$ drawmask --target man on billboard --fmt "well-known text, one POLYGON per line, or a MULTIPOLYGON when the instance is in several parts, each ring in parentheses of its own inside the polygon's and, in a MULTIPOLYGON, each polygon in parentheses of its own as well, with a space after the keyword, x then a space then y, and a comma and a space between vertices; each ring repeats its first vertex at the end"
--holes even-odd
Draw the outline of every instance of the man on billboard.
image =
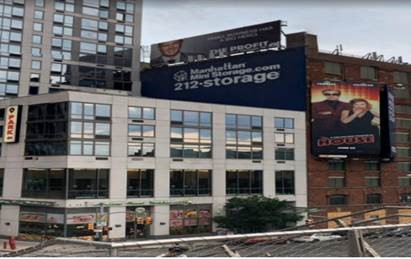
POLYGON ((343 110, 349 110, 349 104, 345 102, 340 101, 341 91, 337 89, 330 88, 322 90, 322 93, 325 98, 325 100, 318 102, 312 103, 312 122, 313 132, 316 132, 316 134, 321 135, 326 134, 331 132, 340 131, 343 127, 341 120, 341 114, 343 110))
POLYGON ((158 49, 161 55, 155 58, 150 62, 152 67, 160 67, 172 64, 179 63, 186 63, 198 60, 206 59, 204 55, 200 53, 186 53, 182 51, 184 40, 180 39, 181 40, 177 40, 156 44, 158 45, 158 49))

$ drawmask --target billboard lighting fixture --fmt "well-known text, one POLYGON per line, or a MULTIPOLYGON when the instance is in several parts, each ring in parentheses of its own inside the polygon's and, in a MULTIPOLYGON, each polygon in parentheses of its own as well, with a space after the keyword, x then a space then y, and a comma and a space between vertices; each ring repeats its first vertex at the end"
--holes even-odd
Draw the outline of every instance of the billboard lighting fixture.
POLYGON ((320 158, 335 158, 333 159, 347 158, 347 155, 319 155, 320 158))

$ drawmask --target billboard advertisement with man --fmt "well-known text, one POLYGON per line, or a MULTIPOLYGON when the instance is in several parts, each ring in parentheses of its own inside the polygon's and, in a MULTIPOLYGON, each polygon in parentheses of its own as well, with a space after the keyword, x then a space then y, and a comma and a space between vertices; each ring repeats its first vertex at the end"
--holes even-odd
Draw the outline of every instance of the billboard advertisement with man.
POLYGON ((269 51, 261 53, 242 55, 177 66, 166 67, 144 71, 141 76, 142 86, 142 95, 148 97, 178 100, 233 105, 305 111, 306 107, 305 59, 303 47, 281 51, 269 51))
POLYGON ((160 67, 178 63, 186 63, 230 56, 231 54, 243 53, 265 49, 279 49, 281 40, 281 21, 275 21, 266 23, 213 33, 193 37, 165 42, 151 45, 151 61, 150 63, 152 67, 160 67))
POLYGON ((380 155, 380 89, 373 84, 363 83, 327 82, 314 82, 311 86, 311 121, 312 143, 312 153, 317 156, 331 156, 333 155, 346 157, 367 156, 380 155))

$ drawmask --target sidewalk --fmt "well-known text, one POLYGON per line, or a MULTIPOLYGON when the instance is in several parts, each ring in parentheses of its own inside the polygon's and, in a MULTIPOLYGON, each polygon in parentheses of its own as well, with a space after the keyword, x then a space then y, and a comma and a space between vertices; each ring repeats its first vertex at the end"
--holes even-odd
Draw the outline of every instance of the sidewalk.
POLYGON ((11 252, 15 252, 26 249, 30 247, 32 247, 38 244, 39 244, 39 242, 27 241, 23 241, 17 240, 16 243, 16 250, 11 250, 7 239, 0 239, 0 256, 7 254, 11 252), (5 249, 3 248, 3 244, 6 240, 7 244, 7 249, 5 249))

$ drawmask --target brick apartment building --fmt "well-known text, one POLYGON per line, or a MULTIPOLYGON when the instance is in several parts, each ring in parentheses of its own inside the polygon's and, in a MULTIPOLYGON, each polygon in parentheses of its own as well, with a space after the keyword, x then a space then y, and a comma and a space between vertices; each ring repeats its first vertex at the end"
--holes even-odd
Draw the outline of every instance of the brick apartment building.
MULTIPOLYGON (((287 48, 294 47, 306 46, 307 70, 307 83, 326 80, 335 81, 374 83, 379 86, 389 85, 394 87, 395 99, 396 126, 395 133, 397 155, 394 161, 383 162, 377 157, 373 157, 358 159, 327 159, 314 157, 310 151, 310 143, 311 131, 307 130, 308 203, 309 208, 316 208, 317 212, 310 215, 314 221, 318 221, 333 217, 344 216, 354 212, 385 206, 396 205, 409 205, 411 201, 411 147, 410 143, 411 125, 411 102, 409 82, 411 81, 411 65, 405 63, 380 61, 376 58, 363 58, 336 54, 325 53, 318 50, 317 36, 304 33, 296 33, 287 35, 287 48)), ((373 218, 382 218, 386 216, 386 211, 382 210, 355 217, 347 220, 353 222, 373 218)), ((307 129, 310 127, 310 113, 307 111, 307 129)), ((380 222, 390 223, 389 219, 380 222)))

